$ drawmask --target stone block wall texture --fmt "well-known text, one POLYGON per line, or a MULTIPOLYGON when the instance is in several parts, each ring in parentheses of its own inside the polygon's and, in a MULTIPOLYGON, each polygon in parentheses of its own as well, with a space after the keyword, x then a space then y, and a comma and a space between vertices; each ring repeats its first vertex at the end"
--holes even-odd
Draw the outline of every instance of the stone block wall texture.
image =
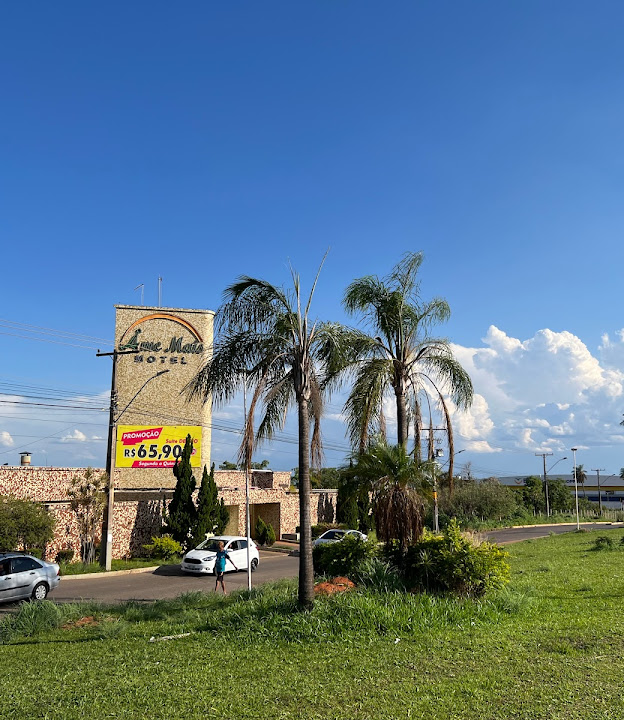
MULTIPOLYGON (((118 424, 144 426, 198 426, 202 427, 201 464, 197 469, 200 476, 204 464, 210 469, 211 427, 211 404, 198 398, 189 401, 184 389, 193 378, 209 357, 212 346, 214 312, 206 310, 200 310, 116 305, 115 346, 118 350, 140 348, 138 353, 117 356, 117 374, 118 414, 125 410, 118 424), (168 372, 145 383, 158 372, 164 370, 168 372)), ((120 468, 121 486, 137 488, 172 488, 176 483, 170 468, 120 468)))
MULTIPOLYGON (((0 467, 0 495, 11 495, 44 503, 57 520, 54 541, 47 547, 47 558, 53 558, 60 549, 71 547, 75 550, 75 559, 79 559, 80 545, 76 518, 67 501, 67 491, 73 478, 81 475, 86 468, 0 467)), ((129 557, 141 553, 143 544, 147 544, 161 530, 163 505, 171 499, 172 490, 151 490, 120 488, 121 479, 117 477, 113 523, 113 558, 129 557)), ((299 523, 299 494, 286 489, 290 486, 290 473, 258 471, 259 476, 253 480, 250 492, 250 519, 252 531, 258 516, 272 524, 278 538, 285 533, 294 533, 299 523)), ((244 473, 239 471, 216 471, 214 476, 221 496, 230 510, 230 524, 227 530, 229 534, 245 534, 245 490, 244 473)), ((331 522, 335 519, 336 490, 314 490, 311 496, 311 523, 331 522)), ((104 471, 96 468, 97 474, 104 471)))

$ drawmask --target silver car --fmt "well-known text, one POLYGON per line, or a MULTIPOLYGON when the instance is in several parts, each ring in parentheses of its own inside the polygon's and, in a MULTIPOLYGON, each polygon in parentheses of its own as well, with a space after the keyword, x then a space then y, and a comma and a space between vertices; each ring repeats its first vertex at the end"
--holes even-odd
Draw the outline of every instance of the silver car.
POLYGON ((57 587, 60 581, 60 570, 59 565, 41 560, 25 553, 0 553, 0 602, 13 602, 24 599, 43 600, 51 590, 57 587))

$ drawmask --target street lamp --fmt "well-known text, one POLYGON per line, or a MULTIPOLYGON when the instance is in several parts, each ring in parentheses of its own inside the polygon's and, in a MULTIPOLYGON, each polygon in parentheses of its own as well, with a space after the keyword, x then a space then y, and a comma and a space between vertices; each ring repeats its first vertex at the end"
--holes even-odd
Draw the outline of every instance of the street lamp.
POLYGON ((575 498, 576 512, 577 526, 577 530, 580 530, 579 510, 578 499, 577 469, 576 462, 576 452, 578 448, 574 447, 570 449, 573 453, 573 469, 575 489, 575 498))
POLYGON ((560 462, 567 459, 567 455, 558 460, 546 471, 545 464, 545 456, 544 459, 544 479, 546 498, 547 512, 547 516, 551 514, 549 511, 549 489, 547 477, 547 473, 548 473, 560 462))

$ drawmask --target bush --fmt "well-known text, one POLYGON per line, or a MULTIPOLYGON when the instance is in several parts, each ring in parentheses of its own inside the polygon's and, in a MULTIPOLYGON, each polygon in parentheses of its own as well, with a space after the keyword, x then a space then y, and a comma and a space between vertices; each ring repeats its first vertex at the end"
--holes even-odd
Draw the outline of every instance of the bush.
MULTIPOLYGON (((597 536, 594 541, 594 545, 592 549, 595 551, 610 550, 614 549, 614 542, 612 538, 607 536, 597 536)), ((621 539, 624 540, 624 538, 621 539)))
POLYGON ((143 545, 148 557, 152 557, 157 559, 167 561, 172 560, 183 552, 181 544, 168 535, 164 535, 161 537, 152 537, 152 544, 143 545))
POLYGON ((391 552, 391 557, 400 569, 408 587, 421 591, 444 593, 449 592, 464 596, 480 596, 490 589, 504 586, 509 580, 510 568, 506 561, 508 554, 497 546, 488 542, 478 543, 462 535, 457 522, 454 518, 441 536, 429 536, 409 547, 407 553, 401 555, 396 549, 391 552))
POLYGON ((23 550, 31 552, 33 548, 43 548, 54 536, 55 519, 43 504, 10 496, 0 496, 0 551, 23 550))
POLYGON ((62 608, 51 601, 45 600, 40 602, 26 603, 22 604, 16 614, 8 615, 0 624, 0 644, 5 644, 21 637, 33 636, 39 633, 59 627, 63 618, 62 608))
POLYGON ((364 541, 357 537, 347 537, 340 541, 321 544, 313 547, 313 560, 315 573, 320 575, 345 576, 351 579, 357 578, 358 571, 363 561, 377 557, 379 553, 379 547, 377 543, 371 540, 364 541))
POLYGON ((67 549, 62 549, 58 551, 55 557, 55 562, 59 564, 64 563, 70 563, 73 559, 75 552, 73 548, 65 548, 67 549))
POLYGON ((390 563, 378 557, 372 557, 364 560, 358 565, 354 579, 357 584, 378 592, 388 593, 389 592, 405 592, 405 585, 401 576, 397 568, 390 563))
POLYGON ((255 525, 255 531, 256 539, 262 546, 272 546, 276 540, 275 532, 272 525, 263 521, 261 517, 258 518, 255 525))

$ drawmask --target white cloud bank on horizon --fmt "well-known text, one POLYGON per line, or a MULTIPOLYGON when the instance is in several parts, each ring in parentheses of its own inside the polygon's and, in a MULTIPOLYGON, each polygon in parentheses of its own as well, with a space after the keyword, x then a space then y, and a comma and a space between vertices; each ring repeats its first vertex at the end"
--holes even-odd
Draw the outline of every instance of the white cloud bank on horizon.
POLYGON ((454 411, 453 416, 456 434, 468 451, 486 453, 507 450, 542 452, 564 452, 572 445, 591 447, 620 445, 624 442, 624 432, 619 424, 624 408, 624 330, 616 333, 617 341, 605 335, 595 357, 579 338, 568 331, 556 332, 546 329, 539 330, 531 339, 523 340, 511 337, 495 326, 491 326, 483 339, 484 347, 472 348, 453 345, 455 355, 472 378, 475 391, 474 403, 467 412, 454 411))

